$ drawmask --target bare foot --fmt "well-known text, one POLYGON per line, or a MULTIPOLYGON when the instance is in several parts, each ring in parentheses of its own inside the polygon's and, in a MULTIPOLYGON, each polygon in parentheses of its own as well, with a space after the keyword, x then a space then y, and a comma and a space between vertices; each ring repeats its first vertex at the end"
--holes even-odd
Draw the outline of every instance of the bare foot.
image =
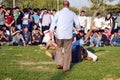
POLYGON ((52 54, 50 52, 46 51, 45 50, 45 54, 50 57, 52 58, 52 54))
POLYGON ((40 46, 40 49, 46 49, 46 47, 42 46, 40 46))

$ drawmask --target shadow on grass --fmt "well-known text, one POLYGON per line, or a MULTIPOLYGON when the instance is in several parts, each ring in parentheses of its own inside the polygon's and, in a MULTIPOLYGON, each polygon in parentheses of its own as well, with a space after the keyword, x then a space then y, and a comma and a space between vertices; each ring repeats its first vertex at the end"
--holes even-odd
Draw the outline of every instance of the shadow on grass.
MULTIPOLYGON (((73 67, 78 63, 71 63, 71 68, 69 72, 65 72, 62 70, 53 76, 50 80, 64 80, 65 78, 68 78, 66 76, 69 75, 71 72, 73 67)), ((78 62, 79 63, 79 62, 78 62)))
POLYGON ((96 51, 92 48, 90 47, 86 49, 94 53, 105 51, 107 50, 101 49, 100 49, 96 51))
POLYGON ((60 72, 59 72, 53 76, 50 80, 63 80, 65 78, 66 74, 66 73, 62 71, 60 72))

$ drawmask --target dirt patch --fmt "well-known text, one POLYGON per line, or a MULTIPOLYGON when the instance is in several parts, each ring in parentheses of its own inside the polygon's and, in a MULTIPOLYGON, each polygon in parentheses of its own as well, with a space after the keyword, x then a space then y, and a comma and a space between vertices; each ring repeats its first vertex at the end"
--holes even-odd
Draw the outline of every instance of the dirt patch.
POLYGON ((24 55, 20 54, 17 54, 16 57, 22 57, 24 55))
POLYGON ((20 65, 19 68, 23 70, 32 71, 54 71, 56 69, 49 66, 39 65, 31 65, 33 66, 29 65, 25 66, 27 65, 20 65))
POLYGON ((3 80, 13 80, 10 78, 6 78, 3 80))
POLYGON ((106 77, 101 80, 118 80, 117 76, 112 74, 109 74, 105 76, 106 77))
POLYGON ((31 67, 31 70, 53 70, 53 69, 49 67, 39 66, 34 66, 36 67, 31 67))
POLYGON ((50 62, 46 61, 40 62, 24 62, 20 61, 22 62, 18 62, 19 64, 24 65, 36 65, 45 64, 43 65, 51 64, 55 64, 55 62, 50 62))
POLYGON ((96 53, 97 56, 100 56, 106 54, 104 53, 96 53))
POLYGON ((36 48, 35 52, 41 52, 40 48, 38 51, 36 48))
POLYGON ((45 71, 54 71, 56 69, 51 66, 49 66, 47 65, 55 64, 54 60, 53 62, 48 61, 36 62, 29 62, 21 61, 17 62, 19 61, 13 61, 20 66, 18 66, 18 67, 23 70, 34 71, 42 71, 40 70, 45 71))
POLYGON ((12 47, 7 50, 12 50, 13 48, 12 47))

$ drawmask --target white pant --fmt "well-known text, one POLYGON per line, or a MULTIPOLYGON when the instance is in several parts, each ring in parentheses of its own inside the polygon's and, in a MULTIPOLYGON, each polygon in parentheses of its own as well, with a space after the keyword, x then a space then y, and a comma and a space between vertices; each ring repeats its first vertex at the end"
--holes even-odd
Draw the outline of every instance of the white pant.
POLYGON ((98 60, 97 59, 97 56, 93 53, 87 50, 88 56, 89 58, 90 56, 93 60, 94 61, 98 60))

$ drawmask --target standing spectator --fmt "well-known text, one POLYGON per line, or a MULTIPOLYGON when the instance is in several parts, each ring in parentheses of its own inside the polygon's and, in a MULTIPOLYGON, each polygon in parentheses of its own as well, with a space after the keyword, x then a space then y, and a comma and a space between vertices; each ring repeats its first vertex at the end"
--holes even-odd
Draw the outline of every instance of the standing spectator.
MULTIPOLYGON (((29 10, 26 8, 23 9, 24 15, 22 19, 22 29, 27 26, 29 27, 27 28, 29 28, 31 19, 30 18, 29 10)), ((29 30, 30 30, 31 29, 29 29, 29 30)))
POLYGON ((38 26, 36 27, 41 27, 40 23, 41 25, 40 19, 38 14, 38 10, 37 9, 33 9, 33 14, 31 18, 32 18, 33 24, 36 24, 38 26))
POLYGON ((16 22, 17 19, 19 15, 18 10, 17 12, 16 8, 13 8, 13 14, 15 22, 16 22))
POLYGON ((56 14, 50 27, 50 35, 53 35, 54 30, 57 23, 56 35, 57 39, 56 40, 57 45, 56 54, 56 60, 58 67, 58 69, 64 68, 62 69, 66 72, 70 70, 71 55, 72 49, 72 39, 73 23, 75 22, 77 28, 80 28, 78 19, 76 14, 73 12, 69 10, 69 3, 68 1, 64 1, 63 4, 63 9, 56 13, 56 14), (64 54, 62 54, 62 50, 64 47, 64 54))
POLYGON ((104 21, 101 17, 101 14, 99 13, 97 13, 96 16, 93 21, 92 27, 94 30, 98 30, 102 28, 103 22, 104 21))
POLYGON ((51 22, 52 22, 55 15, 57 11, 56 9, 53 9, 51 15, 51 22))
POLYGON ((11 12, 11 8, 7 8, 6 10, 5 19, 5 24, 9 31, 12 25, 13 27, 14 25, 13 26, 14 22, 14 18, 11 12))
POLYGON ((21 30, 22 26, 22 19, 24 15, 22 11, 20 11, 19 7, 16 7, 16 10, 19 15, 15 23, 15 26, 16 28, 21 30))
POLYGON ((5 14, 3 10, 3 7, 0 7, 0 29, 4 24, 5 26, 5 14))
POLYGON ((85 11, 83 9, 80 13, 80 15, 78 15, 79 22, 81 26, 81 29, 82 27, 85 32, 86 32, 87 28, 86 30, 87 26, 87 17, 85 15, 85 11))
POLYGON ((111 13, 107 14, 107 16, 105 18, 104 24, 102 28, 103 29, 108 28, 111 32, 113 25, 112 14, 111 13))
POLYGON ((49 13, 48 14, 47 9, 45 9, 42 15, 42 32, 44 32, 44 31, 49 29, 51 22, 51 17, 49 13))
POLYGON ((117 19, 115 21, 117 24, 117 29, 119 29, 120 31, 120 10, 118 13, 117 19))

